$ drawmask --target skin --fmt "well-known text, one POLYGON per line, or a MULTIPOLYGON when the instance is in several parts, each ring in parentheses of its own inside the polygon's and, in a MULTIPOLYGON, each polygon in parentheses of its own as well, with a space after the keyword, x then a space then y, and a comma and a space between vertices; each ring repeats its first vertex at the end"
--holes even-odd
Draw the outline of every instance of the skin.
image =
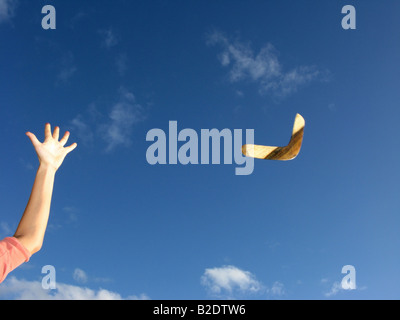
POLYGON ((39 159, 39 166, 28 203, 15 233, 14 237, 18 239, 25 248, 33 254, 37 252, 41 249, 48 221, 53 190, 55 175, 67 155, 77 147, 76 142, 67 147, 64 147, 68 140, 70 133, 67 131, 63 137, 59 140, 59 127, 56 126, 52 135, 50 123, 45 124, 45 139, 42 144, 33 133, 29 132, 26 133, 33 145, 39 159))

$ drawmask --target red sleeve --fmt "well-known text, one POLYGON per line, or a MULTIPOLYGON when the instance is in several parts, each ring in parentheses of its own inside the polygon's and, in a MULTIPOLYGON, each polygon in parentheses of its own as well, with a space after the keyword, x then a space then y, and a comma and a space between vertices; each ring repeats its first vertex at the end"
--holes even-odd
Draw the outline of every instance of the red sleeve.
POLYGON ((8 237, 1 241, 0 242, 0 283, 5 279, 8 274, 19 266, 23 263, 29 261, 31 254, 16 238, 12 237, 8 237))

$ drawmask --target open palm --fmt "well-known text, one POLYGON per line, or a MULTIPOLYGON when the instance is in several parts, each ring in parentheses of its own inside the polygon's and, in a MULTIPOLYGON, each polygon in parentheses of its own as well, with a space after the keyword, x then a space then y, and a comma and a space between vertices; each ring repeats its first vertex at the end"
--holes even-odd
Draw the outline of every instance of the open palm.
POLYGON ((68 130, 60 141, 58 141, 59 137, 59 127, 55 127, 53 134, 51 132, 51 127, 48 122, 45 126, 45 139, 43 143, 40 142, 33 133, 27 132, 26 134, 30 139, 35 149, 39 159, 41 165, 49 166, 57 170, 61 165, 67 154, 74 150, 78 144, 74 143, 67 147, 64 147, 68 140, 70 134, 68 130))

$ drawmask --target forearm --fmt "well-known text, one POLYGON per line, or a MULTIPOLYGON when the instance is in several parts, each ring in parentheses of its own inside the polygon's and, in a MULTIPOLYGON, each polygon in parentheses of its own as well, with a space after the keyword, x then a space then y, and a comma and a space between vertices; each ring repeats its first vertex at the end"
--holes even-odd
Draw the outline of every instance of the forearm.
POLYGON ((40 165, 38 169, 30 197, 27 205, 14 236, 33 254, 40 250, 42 245, 48 221, 49 215, 55 175, 56 170, 50 166, 40 165))

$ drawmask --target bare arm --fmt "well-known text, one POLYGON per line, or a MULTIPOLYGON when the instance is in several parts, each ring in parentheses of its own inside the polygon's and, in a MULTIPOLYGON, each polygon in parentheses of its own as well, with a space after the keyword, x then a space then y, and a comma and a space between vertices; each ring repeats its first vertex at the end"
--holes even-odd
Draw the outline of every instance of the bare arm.
POLYGON ((33 133, 27 132, 26 134, 30 139, 35 149, 39 159, 39 166, 29 200, 23 215, 18 226, 14 236, 33 254, 40 250, 42 245, 46 229, 50 211, 50 207, 54 182, 56 172, 61 165, 67 154, 76 148, 76 142, 68 147, 64 147, 69 137, 69 132, 66 132, 63 138, 59 142, 59 128, 55 127, 54 133, 51 135, 51 128, 50 124, 45 124, 45 139, 42 144, 33 133))

